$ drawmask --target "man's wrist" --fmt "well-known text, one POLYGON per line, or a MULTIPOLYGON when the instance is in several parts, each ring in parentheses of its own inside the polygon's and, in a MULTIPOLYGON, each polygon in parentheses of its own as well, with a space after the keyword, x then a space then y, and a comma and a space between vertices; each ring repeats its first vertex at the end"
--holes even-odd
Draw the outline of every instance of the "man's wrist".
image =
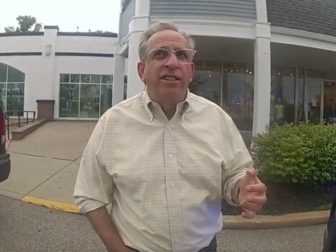
POLYGON ((240 187, 241 183, 241 179, 239 179, 235 185, 233 189, 232 200, 235 204, 239 205, 240 202, 239 201, 240 187))

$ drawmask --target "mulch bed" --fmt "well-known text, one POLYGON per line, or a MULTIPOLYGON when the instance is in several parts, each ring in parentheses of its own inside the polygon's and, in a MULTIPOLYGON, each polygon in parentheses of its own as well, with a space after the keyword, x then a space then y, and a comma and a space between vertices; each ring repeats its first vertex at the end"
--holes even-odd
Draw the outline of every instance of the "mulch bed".
MULTIPOLYGON (((280 215, 290 213, 313 211, 326 210, 330 209, 332 200, 336 195, 336 186, 320 189, 316 189, 306 188, 301 185, 292 185, 282 184, 266 183, 267 187, 267 195, 268 199, 262 210, 259 214, 268 215, 280 215)), ((233 207, 224 202, 222 212, 226 215, 236 215, 242 213, 240 208, 233 207)))

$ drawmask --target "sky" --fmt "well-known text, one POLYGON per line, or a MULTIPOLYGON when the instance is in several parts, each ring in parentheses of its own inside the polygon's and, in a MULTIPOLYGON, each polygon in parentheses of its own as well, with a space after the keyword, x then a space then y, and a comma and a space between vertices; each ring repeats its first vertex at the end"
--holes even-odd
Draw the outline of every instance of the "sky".
POLYGON ((58 26, 60 32, 84 32, 101 30, 102 31, 108 31, 118 33, 120 8, 121 0, 0 0, 1 4, 0 25, 0 33, 5 32, 4 27, 11 26, 17 27, 18 25, 16 18, 19 16, 29 15, 35 17, 38 23, 40 23, 44 26, 58 26))

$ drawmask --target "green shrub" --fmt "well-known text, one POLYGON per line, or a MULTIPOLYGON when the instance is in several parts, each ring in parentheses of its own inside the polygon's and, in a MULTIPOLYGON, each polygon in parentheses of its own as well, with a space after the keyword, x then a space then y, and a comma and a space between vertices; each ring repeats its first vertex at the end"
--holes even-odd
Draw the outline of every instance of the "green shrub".
POLYGON ((292 125, 286 124, 281 126, 277 126, 254 138, 254 143, 252 149, 252 153, 257 167, 260 171, 261 177, 268 181, 281 183, 300 184, 310 187, 316 187, 323 186, 331 182, 336 181, 336 126, 328 125, 318 125, 306 124, 292 125))

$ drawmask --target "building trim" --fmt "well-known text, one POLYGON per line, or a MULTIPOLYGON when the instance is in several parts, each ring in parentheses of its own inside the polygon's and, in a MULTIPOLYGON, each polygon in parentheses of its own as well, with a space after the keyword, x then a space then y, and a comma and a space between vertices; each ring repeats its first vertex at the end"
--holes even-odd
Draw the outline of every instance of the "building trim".
POLYGON ((329 51, 336 52, 336 37, 309 32, 298 30, 279 27, 271 27, 271 42, 274 43, 293 45, 306 47, 325 50, 329 51))
POLYGON ((117 34, 112 32, 102 32, 104 33, 96 32, 57 32, 57 35, 60 36, 79 36, 84 37, 82 36, 97 37, 117 37, 117 34))
POLYGON ((46 25, 48 26, 44 26, 44 29, 55 29, 59 30, 59 28, 56 24, 56 26, 50 25, 46 25))
POLYGON ((253 20, 237 20, 229 19, 225 20, 213 19, 197 19, 190 17, 188 20, 188 17, 183 18, 177 17, 157 16, 155 17, 151 17, 150 20, 151 24, 159 21, 164 20, 170 21, 176 24, 183 30, 192 36, 207 36, 228 37, 246 39, 254 40, 256 38, 255 31, 255 25, 257 22, 253 20), (197 29, 194 28, 197 27, 197 29))
POLYGON ((0 53, 0 56, 42 56, 42 52, 6 52, 4 53, 0 53))
POLYGON ((94 57, 107 57, 109 58, 114 57, 114 54, 98 53, 88 53, 72 52, 55 52, 55 56, 77 56, 94 57))
POLYGON ((329 35, 327 35, 316 33, 305 31, 294 29, 287 28, 281 27, 271 26, 271 32, 272 34, 291 35, 296 37, 300 37, 305 38, 312 39, 325 42, 336 43, 336 37, 329 35))
POLYGON ((327 42, 336 43, 336 37, 329 35, 322 34, 318 33, 311 32, 299 30, 287 28, 275 26, 271 26, 271 32, 277 34, 292 35, 297 37, 308 38, 323 41, 327 42))
POLYGON ((11 32, 7 33, 0 33, 0 37, 6 37, 23 36, 43 36, 44 34, 44 32, 11 32))

